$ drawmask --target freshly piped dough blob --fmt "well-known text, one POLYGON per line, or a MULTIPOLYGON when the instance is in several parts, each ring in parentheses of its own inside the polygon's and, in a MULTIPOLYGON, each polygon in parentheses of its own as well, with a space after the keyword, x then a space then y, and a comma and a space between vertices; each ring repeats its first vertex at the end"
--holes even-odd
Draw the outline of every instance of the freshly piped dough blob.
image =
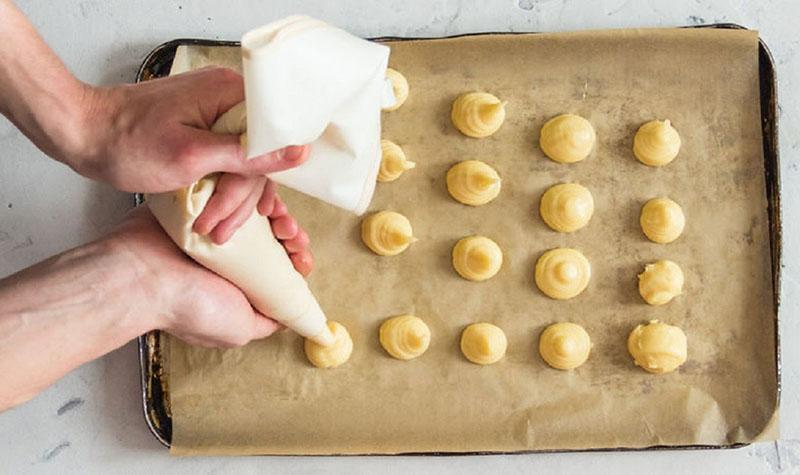
POLYGON ((497 131, 504 122, 506 113, 505 108, 506 102, 499 99, 491 94, 483 92, 470 92, 459 96, 453 103, 451 113, 451 120, 455 127, 464 135, 475 138, 483 138, 491 135, 497 131))
POLYGON ((378 182, 391 182, 396 180, 406 171, 415 168, 415 162, 408 160, 404 152, 400 146, 393 142, 388 140, 381 140, 382 159, 377 177, 378 182))
POLYGON ((574 323, 564 322, 550 325, 542 333, 539 340, 539 353, 548 365, 556 369, 569 370, 581 366, 588 358, 592 344, 588 334, 583 327, 574 323))
POLYGON ((463 331, 460 344, 462 352, 467 359, 472 362, 477 364, 484 365, 492 364, 500 360, 505 354, 507 347, 507 340, 503 331, 498 327, 488 323, 476 323, 470 325, 463 331))
POLYGON ((583 254, 575 249, 565 248, 558 248, 547 251, 538 259, 535 269, 535 281, 538 288, 546 295, 554 299, 561 300, 573 298, 582 292, 587 286, 591 276, 591 268, 589 262, 583 254))
POLYGON ((409 85, 405 77, 399 72, 391 68, 387 68, 386 73, 386 78, 390 80, 395 98, 396 102, 391 106, 383 108, 384 111, 394 111, 401 107, 408 97, 409 93, 409 85))
POLYGON ((402 252, 412 243, 418 241, 413 235, 413 231, 409 220, 404 216, 396 212, 390 211, 380 211, 365 218, 362 222, 362 239, 366 246, 378 255, 385 256, 391 256, 396 255, 402 252))
POLYGON ((645 325, 639 325, 630 333, 627 344, 629 352, 634 359, 634 363, 650 373, 663 373, 672 372, 687 360, 687 337, 679 327, 668 325, 654 320, 645 325))
POLYGON ((542 150, 550 159, 562 163, 573 163, 583 160, 590 154, 596 139, 596 134, 590 122, 582 117, 571 114, 562 114, 547 121, 541 129, 539 142, 542 150))
POLYGON ((542 196, 540 203, 540 213, 542 218, 551 229, 560 232, 573 232, 586 226, 592 217, 594 209, 593 197, 588 189, 578 184, 569 183, 556 185, 548 189, 542 196))
POLYGON ((672 242, 680 236, 685 226, 685 217, 681 208, 677 203, 667 198, 655 198, 646 202, 642 209, 640 217, 640 224, 643 232, 651 241, 664 244, 672 242))
POLYGON ((473 206, 478 206, 488 203, 499 195, 501 188, 501 180, 496 170, 484 162, 476 160, 467 160, 458 163, 449 169, 446 176, 447 189, 451 196, 461 203, 473 206))
POLYGON ((409 360, 417 357, 421 355, 428 349, 431 337, 431 333, 429 328, 422 319, 412 315, 403 315, 388 319, 381 326, 379 332, 379 340, 384 349, 393 357, 402 360, 409 360))
POLYGON ((642 297, 648 304, 656 306, 665 304, 669 302, 675 297, 682 293, 684 282, 684 275, 679 265, 672 261, 668 260, 660 260, 654 263, 647 264, 643 273, 639 274, 639 292, 642 297))
POLYGON ((658 167, 663 166, 669 163, 678 155, 681 144, 681 140, 679 134, 671 125, 669 120, 662 121, 654 120, 643 124, 638 130, 634 138, 633 152, 637 159, 644 164, 649 166, 658 167))
POLYGON ((348 360, 353 350, 353 342, 347 330, 344 326, 337 322, 330 320, 327 323, 329 329, 333 335, 335 341, 329 346, 323 346, 310 339, 305 339, 304 348, 308 361, 318 368, 333 368, 339 366, 348 360))
POLYGON ((454 247, 452 253, 452 263, 454 268, 459 275, 465 279, 473 281, 484 281, 494 276, 500 270, 503 260, 503 254, 498 244, 489 238, 482 236, 469 236, 458 241, 454 247))

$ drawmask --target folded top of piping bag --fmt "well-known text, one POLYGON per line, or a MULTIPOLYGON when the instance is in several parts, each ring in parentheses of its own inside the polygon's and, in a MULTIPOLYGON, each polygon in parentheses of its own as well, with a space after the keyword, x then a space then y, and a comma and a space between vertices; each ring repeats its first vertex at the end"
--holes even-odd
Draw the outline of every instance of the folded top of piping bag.
POLYGON ((270 178, 280 184, 358 214, 365 211, 372 197, 380 164, 380 129, 381 107, 395 103, 385 76, 390 48, 360 38, 318 20, 303 16, 291 16, 246 33, 242 38, 242 54, 245 89, 247 134, 246 143, 248 159, 290 145, 311 144, 309 159, 297 168, 271 174, 270 178))

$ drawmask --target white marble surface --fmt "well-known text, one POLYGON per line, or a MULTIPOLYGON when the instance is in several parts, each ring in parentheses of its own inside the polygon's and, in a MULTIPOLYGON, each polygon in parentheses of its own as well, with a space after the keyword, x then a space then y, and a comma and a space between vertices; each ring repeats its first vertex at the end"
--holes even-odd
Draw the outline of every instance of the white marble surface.
MULTIPOLYGON (((0 415, 0 472, 18 473, 35 472, 152 472, 168 470, 178 473, 289 471, 304 472, 421 472, 550 471, 554 473, 604 470, 657 472, 690 471, 737 473, 787 473, 800 471, 800 349, 795 344, 800 325, 796 317, 800 308, 800 199, 798 155, 800 139, 794 132, 800 127, 800 59, 797 54, 800 42, 796 28, 800 13, 800 3, 795 0, 766 1, 726 0, 618 0, 368 1, 290 1, 92 0, 60 1, 18 0, 19 4, 66 63, 82 80, 102 84, 131 81, 144 55, 157 44, 178 37, 237 39, 243 31, 291 13, 308 13, 367 37, 384 35, 435 36, 481 31, 548 31, 649 26, 674 26, 699 23, 734 22, 759 30, 775 56, 779 78, 782 178, 785 246, 781 313, 783 341, 782 439, 778 443, 760 444, 732 451, 679 451, 636 453, 583 453, 472 457, 264 458, 171 458, 149 433, 141 415, 136 351, 133 343, 99 360, 79 368, 31 402, 0 415)), ((131 197, 76 176, 68 169, 47 159, 4 119, 0 118, 0 276, 4 276, 46 257, 94 238, 113 226, 131 203, 131 197)))

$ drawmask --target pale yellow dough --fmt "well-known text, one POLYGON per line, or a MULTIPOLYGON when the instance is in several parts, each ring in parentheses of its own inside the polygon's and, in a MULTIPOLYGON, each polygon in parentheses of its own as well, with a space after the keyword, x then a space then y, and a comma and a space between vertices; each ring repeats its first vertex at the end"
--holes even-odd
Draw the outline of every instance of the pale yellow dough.
POLYGON ((535 281, 538 288, 546 295, 554 299, 562 300, 572 298, 580 294, 587 286, 591 276, 591 270, 590 263, 582 253, 574 249, 566 248, 558 248, 547 251, 538 259, 535 269, 535 281))
POLYGON ((393 357, 402 360, 409 360, 417 357, 421 355, 428 349, 431 337, 431 333, 429 328, 422 319, 412 315, 403 315, 388 319, 381 326, 379 332, 379 340, 383 348, 393 357))
POLYGON ((684 282, 684 276, 682 270, 675 262, 667 260, 660 260, 654 263, 647 264, 643 273, 639 274, 639 293, 646 302, 651 305, 663 305, 669 302, 675 297, 682 293, 684 282))
POLYGON ((501 188, 501 180, 496 170, 484 162, 476 160, 467 160, 458 163, 449 169, 446 176, 446 182, 448 191, 453 198, 461 203, 473 206, 478 206, 488 203, 499 195, 501 188))
POLYGON ((497 131, 504 122, 506 113, 505 108, 506 102, 499 99, 491 94, 483 92, 470 92, 459 96, 452 105, 451 118, 453 124, 462 134, 475 138, 483 138, 491 135, 497 131))
POLYGON ((461 239, 457 242, 452 251, 452 264, 457 273, 465 279, 473 281, 484 281, 494 276, 500 270, 503 260, 503 255, 499 246, 495 241, 483 236, 470 236, 461 239))
POLYGON ((573 114, 562 114, 547 121, 541 129, 539 142, 542 150, 550 159, 562 163, 573 163, 583 160, 590 154, 596 139, 596 134, 590 122, 584 118, 573 114))
POLYGON ((643 232, 651 241, 664 244, 672 242, 680 236, 685 226, 685 217, 681 208, 678 204, 667 198, 656 198, 650 200, 643 206, 640 217, 640 224, 643 232))
POLYGON ((548 189, 542 196, 540 203, 540 213, 542 218, 551 229, 560 232, 573 232, 586 226, 592 217, 594 209, 593 197, 588 189, 578 184, 569 183, 556 185, 548 189))
POLYGON ((326 323, 334 338, 334 342, 329 346, 323 346, 310 339, 305 339, 304 348, 308 361, 318 368, 334 368, 346 362, 349 358, 353 349, 353 342, 347 330, 344 326, 337 322, 330 320, 326 323))
POLYGON ((556 369, 567 370, 579 367, 588 359, 592 344, 589 336, 583 327, 574 323, 565 322, 549 325, 542 333, 539 340, 539 351, 541 356, 547 364, 556 369))
POLYGON ((365 218, 362 222, 362 240, 369 249, 381 256, 392 256, 403 252, 412 243, 418 241, 413 235, 413 230, 409 221, 405 216, 393 211, 380 211, 365 218))
POLYGON ((383 108, 384 111, 394 111, 401 107, 407 99, 409 95, 409 85, 405 77, 399 72, 391 68, 387 68, 386 73, 386 78, 390 80, 395 98, 395 103, 391 106, 383 108))
POLYGON ((396 180, 406 171, 415 168, 415 162, 408 160, 404 152, 400 146, 393 142, 388 140, 381 140, 382 159, 377 177, 377 181, 382 182, 390 182, 396 180))
POLYGON ((654 320, 645 325, 639 325, 630 333, 627 344, 628 350, 633 358, 636 365, 651 373, 663 373, 672 372, 687 360, 687 337, 679 327, 668 325, 654 320))
POLYGON ((463 331, 460 344, 462 352, 467 359, 472 362, 477 364, 484 365, 492 364, 502 359, 506 352, 507 346, 507 339, 501 328, 489 323, 476 323, 470 325, 463 331))
POLYGON ((643 124, 638 130, 634 138, 633 152, 637 159, 646 165, 656 167, 664 166, 669 163, 678 155, 681 144, 681 140, 679 134, 671 125, 669 120, 662 121, 654 120, 643 124))

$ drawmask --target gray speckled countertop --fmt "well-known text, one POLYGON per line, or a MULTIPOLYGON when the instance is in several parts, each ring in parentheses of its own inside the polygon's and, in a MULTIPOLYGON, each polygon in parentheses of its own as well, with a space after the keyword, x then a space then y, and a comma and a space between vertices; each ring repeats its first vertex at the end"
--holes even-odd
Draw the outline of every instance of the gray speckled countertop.
MULTIPOLYGON (((794 133, 800 126, 800 37, 796 31, 800 2, 793 0, 763 1, 725 0, 605 0, 365 1, 289 0, 224 2, 179 0, 75 1, 17 0, 42 34, 80 79, 101 84, 131 81, 143 57, 156 45, 179 36, 237 40, 243 31, 294 12, 311 14, 363 36, 438 36, 481 31, 553 31, 734 22, 759 30, 772 51, 778 68, 781 167, 785 241, 781 317, 783 376, 781 441, 725 451, 670 451, 618 453, 580 453, 469 457, 398 457, 292 458, 288 457, 174 458, 149 434, 141 414, 136 347, 133 342, 99 360, 77 369, 31 402, 0 415, 0 471, 12 473, 45 472, 170 472, 185 473, 286 471, 315 472, 476 472, 497 471, 588 472, 603 470, 667 473, 693 471, 720 473, 795 473, 800 471, 800 347, 794 344, 800 331, 800 239, 799 136, 794 133)), ((4 119, 0 123, 0 276, 8 275, 55 253, 85 242, 111 229, 131 204, 130 196, 82 178, 44 156, 4 119)))

